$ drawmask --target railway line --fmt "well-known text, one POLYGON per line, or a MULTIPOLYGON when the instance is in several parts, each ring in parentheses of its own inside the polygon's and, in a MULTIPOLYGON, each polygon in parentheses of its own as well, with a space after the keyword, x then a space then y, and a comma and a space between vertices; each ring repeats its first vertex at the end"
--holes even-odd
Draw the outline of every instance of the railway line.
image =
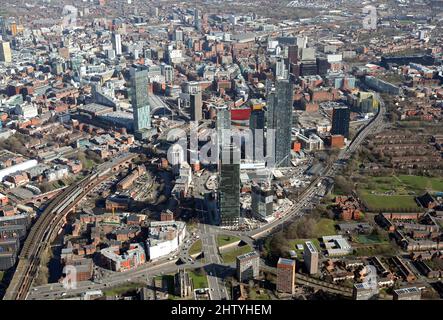
POLYGON ((122 168, 122 163, 130 161, 136 156, 133 154, 125 154, 115 159, 109 163, 106 163, 96 169, 89 175, 78 182, 68 187, 61 193, 54 198, 44 210, 32 227, 26 239, 19 256, 19 261, 15 271, 14 275, 3 299, 6 300, 24 300, 27 296, 34 280, 38 274, 41 258, 48 246, 55 237, 58 231, 62 226, 67 214, 93 189, 98 185, 112 176, 122 168))

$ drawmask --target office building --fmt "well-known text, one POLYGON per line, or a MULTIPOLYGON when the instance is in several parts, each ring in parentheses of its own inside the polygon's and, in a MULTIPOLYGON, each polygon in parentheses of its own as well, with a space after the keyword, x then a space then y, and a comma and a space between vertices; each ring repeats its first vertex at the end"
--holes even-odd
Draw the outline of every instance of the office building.
POLYGON ((193 292, 193 285, 191 277, 190 279, 189 273, 184 270, 179 270, 179 272, 175 274, 174 278, 175 294, 177 296, 184 298, 191 296, 193 292))
POLYGON ((273 216, 273 199, 274 201, 273 191, 270 185, 266 184, 261 184, 259 185, 253 185, 252 188, 251 198, 252 196, 251 210, 254 217, 261 220, 265 220, 273 216))
POLYGON ((172 84, 174 80, 174 70, 172 66, 162 63, 161 66, 161 73, 165 78, 165 82, 168 84, 172 84))
POLYGON ((299 50, 300 53, 302 49, 307 47, 308 39, 308 37, 306 36, 304 37, 297 37, 296 40, 296 45, 298 46, 299 50))
POLYGON ((292 119, 293 107, 293 88, 292 83, 288 80, 277 81, 276 90, 268 96, 268 108, 267 131, 267 143, 272 143, 274 140, 274 159, 272 159, 277 167, 289 167, 291 159, 291 150, 292 119), (269 142, 268 139, 272 139, 269 142))
POLYGON ((304 253, 303 253, 305 265, 309 274, 317 274, 318 272, 319 258, 319 253, 317 249, 311 241, 306 241, 304 247, 304 253))
POLYGON ((341 107, 334 107, 332 117, 332 123, 331 134, 334 135, 341 135, 345 137, 345 138, 349 138, 350 113, 350 109, 348 107, 344 106, 339 106, 341 107))
POLYGON ((301 51, 301 60, 304 61, 315 61, 315 49, 313 48, 302 48, 301 51))
POLYGON ((0 44, 0 62, 9 63, 13 62, 12 61, 12 55, 11 51, 10 44, 9 42, 1 41, 0 44))
POLYGON ((191 121, 198 121, 202 120, 202 105, 203 107, 202 100, 202 95, 201 91, 198 91, 198 92, 190 94, 190 99, 191 117, 191 121))
POLYGON ((219 203, 220 222, 221 226, 230 227, 239 225, 240 221, 240 161, 235 158, 235 153, 239 153, 235 147, 231 145, 222 147, 222 154, 219 169, 219 176, 220 180, 219 185, 218 199, 219 203))
POLYGON ((176 28, 178 29, 175 29, 173 36, 173 40, 177 42, 183 42, 183 30, 180 28, 176 28))
POLYGON ((279 258, 277 265, 277 282, 276 287, 277 291, 285 293, 294 294, 295 278, 295 261, 293 260, 283 258, 279 258))
POLYGON ((317 67, 317 63, 316 60, 311 60, 313 61, 303 61, 300 65, 300 75, 303 76, 312 76, 316 75, 318 71, 317 67))
POLYGON ((408 288, 403 288, 397 289, 393 291, 393 300, 421 300, 421 290, 416 287, 406 287, 408 288))
POLYGON ((282 56, 278 56, 276 59, 275 70, 275 75, 276 79, 287 79, 288 77, 288 71, 286 67, 286 63, 284 58, 282 56))
POLYGON ((288 48, 288 56, 289 64, 297 64, 299 59, 298 52, 299 54, 299 49, 297 45, 290 45, 288 48))
POLYGON ((117 33, 113 33, 112 36, 111 40, 113 49, 114 49, 116 55, 122 55, 122 46, 121 35, 117 33))
POLYGON ((322 58, 317 58, 317 74, 323 77, 326 76, 330 67, 330 65, 327 58, 320 57, 322 58))
POLYGON ((237 264, 237 277, 239 282, 245 282, 258 277, 259 276, 260 258, 259 254, 254 251, 238 256, 236 260, 237 264))
POLYGON ((134 116, 134 128, 135 134, 138 139, 142 139, 146 136, 145 132, 151 128, 151 121, 150 108, 148 96, 148 70, 137 66, 131 69, 131 102, 133 110, 134 116))

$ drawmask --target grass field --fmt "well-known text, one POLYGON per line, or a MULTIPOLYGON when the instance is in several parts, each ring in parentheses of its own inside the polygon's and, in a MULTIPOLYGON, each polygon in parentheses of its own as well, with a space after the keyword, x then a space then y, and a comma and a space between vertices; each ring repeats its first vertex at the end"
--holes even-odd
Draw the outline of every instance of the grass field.
POLYGON ((190 248, 189 250, 189 254, 192 255, 200 253, 202 250, 202 242, 201 240, 197 240, 190 248))
POLYGON ((386 193, 398 195, 412 195, 414 194, 419 195, 428 191, 431 192, 443 192, 443 178, 437 178, 420 176, 404 175, 398 175, 400 176, 372 177, 366 182, 360 185, 359 189, 368 193, 375 194, 384 194, 386 193))
POLYGON ((207 276, 205 273, 198 273, 195 271, 190 269, 189 274, 193 282, 194 288, 195 289, 203 288, 207 288, 208 287, 208 283, 207 276))
POLYGON ((382 239, 377 235, 357 235, 353 237, 353 241, 354 241, 361 244, 376 244, 384 243, 388 242, 382 239))
POLYGON ((251 247, 249 245, 245 245, 245 246, 234 248, 236 249, 230 250, 221 254, 224 263, 232 263, 236 261, 236 257, 243 254, 253 251, 251 247))
POLYGON ((370 211, 387 210, 395 210, 397 209, 401 211, 401 209, 419 209, 414 196, 402 195, 377 195, 369 194, 366 192, 360 192, 359 195, 361 199, 365 202, 370 211))
POLYGON ((443 192, 443 178, 432 178, 428 177, 416 176, 400 175, 398 178, 404 183, 413 189, 426 191, 443 192))
POLYGON ((331 235, 335 235, 336 233, 334 220, 325 218, 321 218, 317 224, 315 228, 315 233, 316 237, 319 237, 331 235))
POLYGON ((354 251, 353 255, 356 256, 367 256, 384 255, 391 256, 396 254, 396 251, 393 246, 389 243, 386 243, 382 244, 377 244, 369 246, 357 248, 354 251))
POLYGON ((219 247, 236 242, 240 240, 240 238, 234 236, 226 235, 218 235, 217 238, 217 246, 219 247))

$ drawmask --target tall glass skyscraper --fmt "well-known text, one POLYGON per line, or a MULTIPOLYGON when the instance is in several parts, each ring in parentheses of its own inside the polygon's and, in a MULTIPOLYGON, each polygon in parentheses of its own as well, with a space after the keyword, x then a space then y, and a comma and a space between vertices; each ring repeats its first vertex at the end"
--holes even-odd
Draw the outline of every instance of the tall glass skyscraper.
POLYGON ((291 141, 292 125, 293 103, 293 88, 292 83, 288 80, 281 80, 276 83, 276 88, 275 92, 270 93, 268 97, 267 136, 267 143, 271 143, 274 142, 274 162, 277 167, 289 167, 291 158, 291 141), (274 130, 273 134, 270 130, 274 130))
POLYGON ((227 106, 225 106, 217 108, 217 116, 216 125, 218 145, 218 150, 222 150, 222 147, 225 146, 230 145, 231 139, 230 131, 231 129, 231 114, 227 106))
POLYGON ((258 160, 262 157, 265 156, 264 151, 265 144, 264 141, 265 114, 264 110, 261 109, 257 110, 253 110, 251 113, 249 125, 251 131, 253 136, 253 156, 254 160, 258 160), (261 138, 261 143, 260 141, 261 138))
POLYGON ((151 121, 150 108, 148 96, 148 70, 141 67, 142 66, 132 67, 130 72, 131 74, 131 102, 133 110, 134 116, 134 131, 137 133, 151 128, 151 121))
POLYGON ((332 119, 332 123, 331 134, 336 135, 341 135, 345 137, 345 138, 349 138, 350 113, 350 109, 348 107, 344 106, 339 106, 341 107, 334 107, 333 112, 332 119))
POLYGON ((222 152, 226 155, 221 157, 221 162, 219 168, 219 177, 218 204, 220 216, 220 226, 230 227, 237 226, 240 222, 240 163, 235 161, 234 160, 234 152, 237 152, 233 145, 229 145, 222 148, 222 152))

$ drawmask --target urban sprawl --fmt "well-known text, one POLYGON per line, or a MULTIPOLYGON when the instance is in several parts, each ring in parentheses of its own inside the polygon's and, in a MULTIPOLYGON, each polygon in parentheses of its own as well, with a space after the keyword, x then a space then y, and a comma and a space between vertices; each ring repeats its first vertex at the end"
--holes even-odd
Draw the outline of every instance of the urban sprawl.
POLYGON ((3 0, 0 10, 0 297, 6 300, 260 300, 437 300, 443 298, 443 0, 422 0, 240 1, 62 0, 3 0))

